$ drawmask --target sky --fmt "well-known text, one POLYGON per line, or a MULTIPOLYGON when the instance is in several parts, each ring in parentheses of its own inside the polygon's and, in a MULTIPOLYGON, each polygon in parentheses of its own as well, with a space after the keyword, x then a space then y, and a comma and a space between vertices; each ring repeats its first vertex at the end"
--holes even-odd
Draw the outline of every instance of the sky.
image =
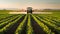
POLYGON ((28 7, 32 7, 34 9, 60 9, 60 0, 0 0, 0 9, 26 9, 28 7))

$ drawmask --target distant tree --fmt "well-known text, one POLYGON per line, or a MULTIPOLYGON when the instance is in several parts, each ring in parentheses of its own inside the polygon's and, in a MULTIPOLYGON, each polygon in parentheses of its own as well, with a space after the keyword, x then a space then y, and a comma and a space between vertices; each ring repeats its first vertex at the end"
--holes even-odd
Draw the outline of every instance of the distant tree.
POLYGON ((7 9, 2 9, 5 10, 7 9))

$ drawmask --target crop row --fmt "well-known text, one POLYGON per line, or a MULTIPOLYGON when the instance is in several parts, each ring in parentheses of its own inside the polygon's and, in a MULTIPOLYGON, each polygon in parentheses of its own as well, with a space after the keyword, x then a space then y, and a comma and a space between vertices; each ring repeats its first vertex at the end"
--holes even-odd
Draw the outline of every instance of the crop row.
POLYGON ((6 15, 2 14, 1 14, 0 18, 1 16, 0 21, 0 34, 4 34, 7 33, 8 34, 7 30, 8 32, 9 30, 10 34, 35 34, 39 32, 39 34, 45 33, 46 34, 60 34, 60 21, 59 17, 57 17, 46 15, 48 16, 37 14, 39 15, 33 14, 24 14, 26 15, 20 14, 13 14, 15 15, 10 14, 6 15), (41 31, 37 31, 40 30, 41 30, 41 27, 43 31, 42 31, 42 33, 41 33, 41 32, 41 31), (14 28, 14 33, 13 31, 14 28), (32 22, 32 20, 33 20, 33 21, 32 22), (35 26, 36 26, 36 27, 35 28, 35 26), (10 33, 10 31, 11 31, 11 32, 10 33), (40 27, 40 28, 39 28, 39 27, 40 27))

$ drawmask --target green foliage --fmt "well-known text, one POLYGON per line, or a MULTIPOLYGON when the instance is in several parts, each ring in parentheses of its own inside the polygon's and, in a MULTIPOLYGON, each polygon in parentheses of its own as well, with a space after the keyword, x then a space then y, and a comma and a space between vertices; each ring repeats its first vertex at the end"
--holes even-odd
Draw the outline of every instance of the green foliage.
POLYGON ((21 34, 22 30, 23 30, 23 26, 26 20, 27 16, 27 14, 24 19, 20 24, 17 29, 16 28, 15 34, 21 34))
MULTIPOLYGON (((33 17, 33 18, 36 22, 43 30, 46 34, 57 34, 55 33, 55 30, 57 33, 60 34, 60 15, 59 15, 56 13, 56 17, 55 14, 51 14, 51 15, 47 14, 44 15, 44 14, 26 14, 26 16, 24 18, 21 23, 19 24, 19 26, 17 27, 16 31, 14 32, 15 34, 21 34, 23 29, 25 29, 24 27, 24 24, 25 24, 26 20, 27 19, 27 25, 26 25, 26 34, 34 34, 34 30, 33 27, 31 26, 31 17, 33 17), (28 18, 28 19, 27 18, 28 18)), ((4 34, 4 32, 6 32, 9 29, 9 27, 13 26, 18 20, 22 18, 22 16, 24 16, 24 15, 20 15, 19 13, 18 15, 14 14, 12 15, 12 14, 0 14, 0 34, 4 34)))
POLYGON ((32 16, 34 19, 42 28, 47 34, 53 34, 55 33, 51 32, 51 30, 45 25, 35 17, 32 15, 32 16))
MULTIPOLYGON (((20 16, 19 14, 19 15, 13 18, 13 19, 17 18, 16 20, 14 20, 13 22, 8 23, 6 26, 3 27, 2 29, 0 29, 0 33, 4 33, 4 31, 6 31, 7 29, 9 29, 10 26, 11 26, 14 24, 19 20, 19 18, 21 18, 23 15, 20 16), (18 18, 17 17, 18 17, 18 18)), ((7 24, 3 22, 2 24, 2 26, 3 24, 7 24)), ((11 20, 12 20, 12 19, 11 20)))
POLYGON ((31 25, 31 22, 30 15, 28 15, 28 19, 27 28, 27 34, 33 34, 33 29, 31 25))

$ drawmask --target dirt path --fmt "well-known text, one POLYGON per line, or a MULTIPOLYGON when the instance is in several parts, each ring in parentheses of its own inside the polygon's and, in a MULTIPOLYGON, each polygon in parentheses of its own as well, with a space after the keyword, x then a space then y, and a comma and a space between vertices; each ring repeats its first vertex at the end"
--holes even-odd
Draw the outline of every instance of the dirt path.
POLYGON ((42 29, 32 17, 31 16, 31 21, 34 32, 34 34, 46 34, 42 29))
POLYGON ((9 28, 10 29, 3 34, 14 34, 14 33, 19 25, 19 22, 20 24, 22 20, 23 20, 25 16, 25 14, 22 18, 17 21, 17 23, 16 23, 12 26, 9 28))

